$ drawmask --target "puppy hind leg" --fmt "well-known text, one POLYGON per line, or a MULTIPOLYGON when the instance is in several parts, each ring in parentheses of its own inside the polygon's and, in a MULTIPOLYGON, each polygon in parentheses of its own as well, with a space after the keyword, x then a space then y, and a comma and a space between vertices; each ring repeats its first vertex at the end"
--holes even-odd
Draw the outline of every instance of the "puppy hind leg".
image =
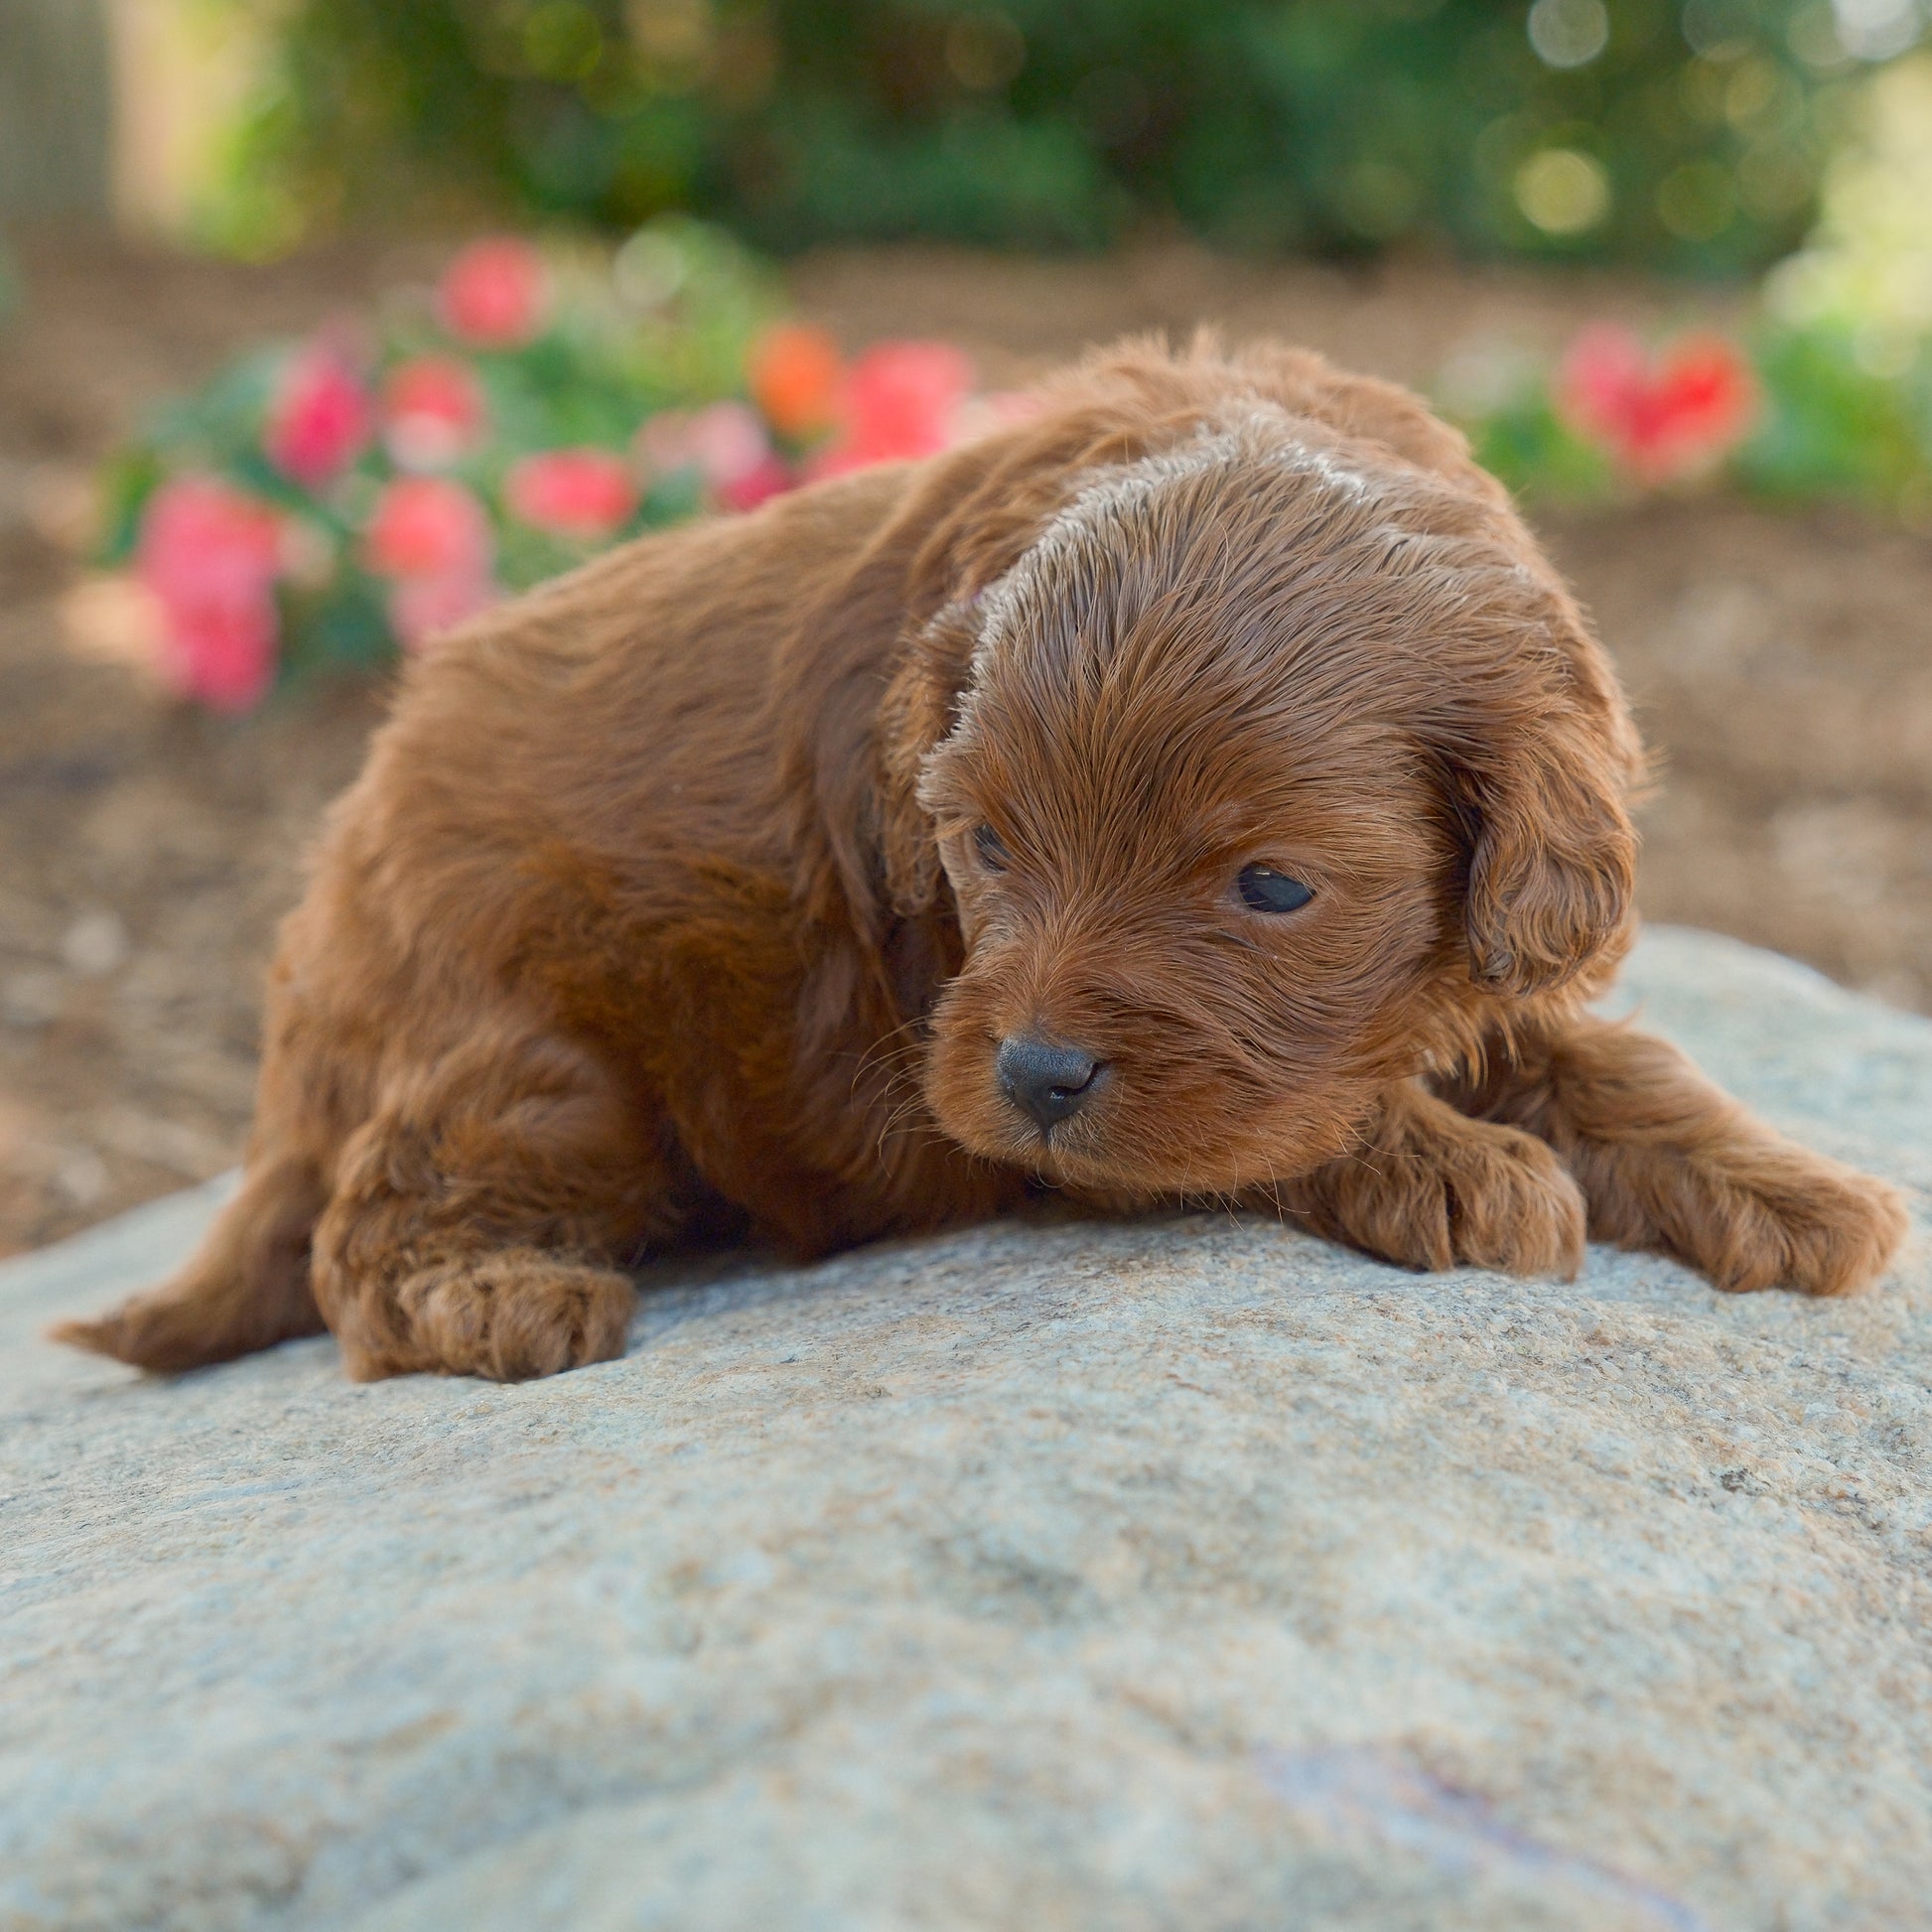
POLYGON ((1287 1207, 1318 1233, 1400 1266, 1443 1271, 1463 1263, 1520 1275, 1574 1276, 1583 1260, 1586 1216, 1583 1195, 1550 1149, 1531 1135, 1462 1114, 1411 1081, 1388 1089, 1358 1151, 1270 1191, 1269 1202, 1287 1207))
POLYGON ((665 1163, 633 1105, 604 1068, 579 1046, 539 1032, 487 1025, 433 1064, 406 1069, 386 1079, 376 1114, 348 1142, 315 1239, 317 1296, 351 1376, 360 1380, 423 1371, 522 1380, 621 1354, 636 1297, 615 1262, 642 1235, 667 1232, 671 1217, 665 1163))
POLYGON ((1878 1277, 1897 1248, 1907 1227, 1904 1203, 1894 1188, 1789 1141, 1704 1078, 1678 1050, 1654 1036, 1596 1019, 1580 1019, 1566 1030, 1526 1048, 1514 1063, 1499 1062, 1457 1099, 1477 1115, 1521 1127, 1549 1143, 1580 1181, 1588 1202, 1591 1234, 1619 1246, 1663 1252, 1689 1263, 1724 1290, 1748 1291, 1783 1285, 1816 1295, 1852 1294, 1878 1277))
POLYGON ((310 1238, 324 1195, 318 1172, 307 1159, 254 1155, 238 1192, 220 1211, 196 1254, 174 1277, 99 1317, 62 1321, 49 1329, 50 1338, 162 1373, 179 1373, 320 1331, 324 1325, 310 1286, 310 1238))

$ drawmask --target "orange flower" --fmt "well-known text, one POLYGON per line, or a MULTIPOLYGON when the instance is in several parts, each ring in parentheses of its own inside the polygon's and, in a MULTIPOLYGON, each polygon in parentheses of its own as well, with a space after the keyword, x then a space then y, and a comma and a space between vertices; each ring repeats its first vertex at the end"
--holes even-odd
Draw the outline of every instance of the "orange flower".
POLYGON ((842 371, 838 347, 826 332, 807 325, 782 324, 769 329, 753 348, 749 368, 752 396, 766 419, 779 434, 796 439, 806 438, 832 425, 842 371))

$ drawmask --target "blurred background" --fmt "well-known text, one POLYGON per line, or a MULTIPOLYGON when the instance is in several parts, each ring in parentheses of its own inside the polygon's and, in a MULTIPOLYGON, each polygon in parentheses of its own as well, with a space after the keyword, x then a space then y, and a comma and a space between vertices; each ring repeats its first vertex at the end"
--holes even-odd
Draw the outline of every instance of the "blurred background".
POLYGON ((627 533, 692 514, 735 514, 817 474, 937 447, 1023 406, 1013 394, 1052 361, 1130 330, 1287 336, 1427 391, 1513 485, 1600 622, 1659 754, 1660 791, 1645 809, 1644 911, 1739 934, 1899 1005, 1932 1012, 1932 72, 1925 0, 0 0, 0 1254, 34 1245, 232 1163, 249 1115, 261 970, 322 806, 353 774, 391 664, 453 621, 627 533))

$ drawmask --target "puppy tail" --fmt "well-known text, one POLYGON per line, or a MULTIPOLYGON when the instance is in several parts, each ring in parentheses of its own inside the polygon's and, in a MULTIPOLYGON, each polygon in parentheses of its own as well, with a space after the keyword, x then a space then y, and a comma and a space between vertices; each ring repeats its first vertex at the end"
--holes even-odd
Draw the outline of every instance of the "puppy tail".
POLYGON ((48 1338, 161 1373, 175 1373, 243 1355, 292 1337, 319 1332, 324 1326, 310 1283, 310 1238, 323 1198, 318 1176, 307 1164, 284 1161, 257 1166, 213 1223, 196 1255, 171 1279, 95 1319, 66 1319, 49 1327, 48 1338))

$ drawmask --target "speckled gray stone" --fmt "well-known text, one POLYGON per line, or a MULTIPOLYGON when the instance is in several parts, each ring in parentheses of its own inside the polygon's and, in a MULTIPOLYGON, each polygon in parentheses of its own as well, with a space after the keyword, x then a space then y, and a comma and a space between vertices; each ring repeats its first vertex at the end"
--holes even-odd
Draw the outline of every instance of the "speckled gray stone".
POLYGON ((1651 1020, 1788 1128, 1909 1185, 1920 1217, 1911 1253, 1880 1293, 1849 1304, 1721 1296, 1670 1264, 1595 1251, 1576 1286, 1400 1274, 1260 1221, 993 1227, 793 1271, 740 1258, 669 1272, 649 1288, 627 1359, 522 1388, 421 1379, 351 1387, 323 1339, 164 1385, 37 1342, 45 1318, 106 1303, 189 1244, 210 1196, 182 1196, 0 1273, 0 1924, 9 1927, 897 1932, 897 1928, 1285 1929, 1908 1928, 1932 1924, 1932 1029, 1729 941, 1657 932, 1628 975, 1651 1020))

